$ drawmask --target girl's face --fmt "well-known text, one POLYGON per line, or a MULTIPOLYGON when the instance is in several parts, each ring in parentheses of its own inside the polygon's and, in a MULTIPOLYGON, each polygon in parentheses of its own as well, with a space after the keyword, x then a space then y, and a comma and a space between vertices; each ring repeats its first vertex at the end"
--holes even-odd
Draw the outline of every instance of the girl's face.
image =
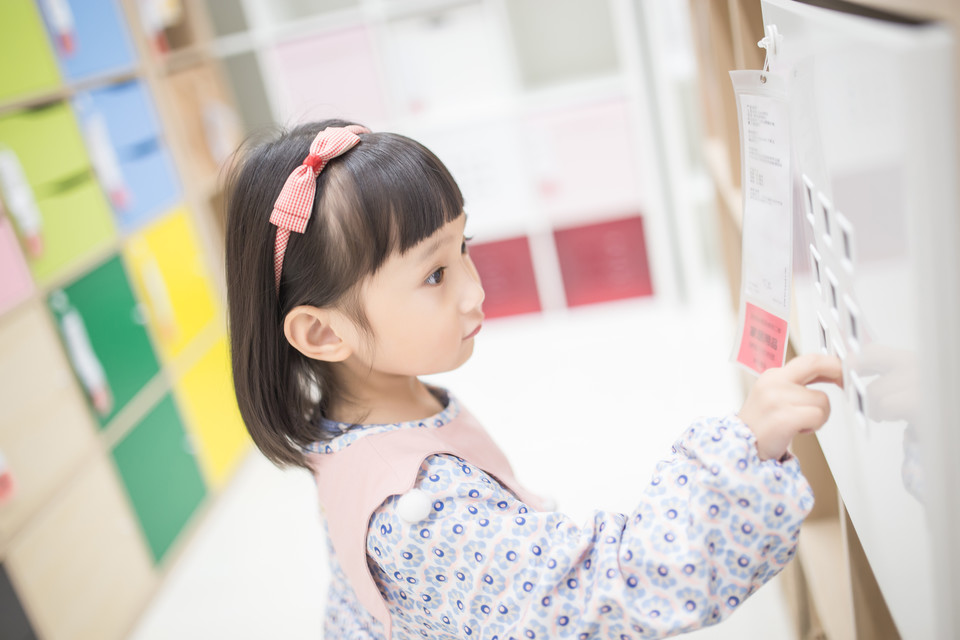
POLYGON ((360 339, 355 356, 373 372, 395 375, 417 376, 449 371, 462 365, 472 354, 475 336, 479 330, 483 319, 481 305, 485 297, 478 273, 467 251, 464 233, 466 215, 462 214, 401 255, 395 252, 361 287, 361 298, 373 334, 372 349, 360 339))

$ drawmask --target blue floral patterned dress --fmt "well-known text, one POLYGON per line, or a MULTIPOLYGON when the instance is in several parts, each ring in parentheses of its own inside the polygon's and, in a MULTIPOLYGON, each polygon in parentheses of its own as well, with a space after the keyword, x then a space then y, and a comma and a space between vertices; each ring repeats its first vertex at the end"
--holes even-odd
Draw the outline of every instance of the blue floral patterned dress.
MULTIPOLYGON (((649 485, 639 488, 636 509, 629 514, 598 511, 583 525, 557 512, 534 512, 485 472, 451 455, 432 455, 422 464, 415 486, 430 495, 434 508, 425 520, 411 524, 397 515, 398 495, 387 499, 373 515, 367 537, 367 553, 372 573, 391 610, 394 639, 450 639, 531 640, 543 638, 620 639, 661 638, 717 623, 734 611, 749 595, 779 572, 794 555, 802 521, 813 505, 813 494, 795 459, 760 461, 753 433, 733 416, 697 421, 683 432, 668 457, 658 463, 649 485)), ((359 604, 330 548, 331 581, 325 621, 326 640, 383 638, 381 625, 359 604)), ((456 416, 460 407, 452 396, 443 412, 423 422, 358 427, 312 449, 334 453, 363 437, 392 429, 435 428, 456 416)), ((324 427, 338 432, 347 426, 327 421, 324 427)))

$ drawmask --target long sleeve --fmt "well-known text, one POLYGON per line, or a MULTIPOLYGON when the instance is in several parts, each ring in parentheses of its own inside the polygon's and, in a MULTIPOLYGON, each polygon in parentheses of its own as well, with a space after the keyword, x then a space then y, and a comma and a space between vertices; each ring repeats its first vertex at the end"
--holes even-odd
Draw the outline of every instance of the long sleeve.
POLYGON ((533 512, 487 474, 453 456, 433 455, 423 463, 416 485, 434 501, 429 518, 412 524, 397 516, 397 497, 389 498, 372 517, 366 544, 373 574, 390 605, 394 622, 394 638, 430 637, 445 638, 659 638, 713 624, 728 616, 743 600, 780 571, 794 555, 801 522, 813 505, 813 495, 795 460, 759 461, 752 433, 735 417, 699 421, 688 428, 675 444, 670 456, 658 464, 649 485, 638 488, 639 504, 630 515, 597 511, 583 527, 561 514, 533 512))

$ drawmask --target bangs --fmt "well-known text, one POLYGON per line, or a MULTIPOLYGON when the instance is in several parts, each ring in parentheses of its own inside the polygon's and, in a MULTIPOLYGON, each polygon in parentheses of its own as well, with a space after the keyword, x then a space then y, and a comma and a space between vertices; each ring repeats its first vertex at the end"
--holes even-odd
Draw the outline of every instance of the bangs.
POLYGON ((320 208, 329 212, 337 220, 341 239, 359 255, 365 255, 363 272, 374 273, 393 252, 404 253, 462 214, 464 202, 461 192, 449 171, 433 153, 415 141, 400 135, 387 133, 371 133, 362 136, 362 142, 332 165, 322 188, 323 197, 320 208), (340 203, 327 202, 328 197, 340 203))

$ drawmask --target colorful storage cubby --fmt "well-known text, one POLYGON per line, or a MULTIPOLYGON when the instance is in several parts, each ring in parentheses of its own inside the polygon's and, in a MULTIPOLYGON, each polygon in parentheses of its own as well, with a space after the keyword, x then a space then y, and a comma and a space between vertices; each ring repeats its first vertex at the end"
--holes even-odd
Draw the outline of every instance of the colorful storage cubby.
POLYGON ((173 206, 180 198, 180 187, 172 160, 163 140, 151 98, 142 82, 134 80, 78 94, 72 101, 100 182, 111 201, 118 226, 125 231, 133 230, 173 206))
POLYGON ((4 213, 0 204, 0 274, 4 274, 0 281, 0 316, 30 296, 34 289, 33 282, 10 220, 4 213))
POLYGON ((38 2, 51 41, 65 78, 75 81, 106 74, 132 69, 135 62, 134 50, 119 5, 113 0, 58 0, 54 2, 38 2))
POLYGON ((124 637, 154 589, 157 578, 142 537, 118 482, 116 473, 105 454, 98 449, 86 454, 83 467, 45 507, 42 517, 35 518, 10 547, 5 562, 12 583, 38 635, 47 640, 99 640, 124 637))
POLYGON ((159 365, 145 327, 146 315, 132 293, 123 265, 119 257, 115 256, 63 289, 52 292, 49 298, 49 305, 61 327, 61 334, 78 378, 88 394, 101 426, 105 426, 159 371, 159 365))
POLYGON ((421 116, 456 108, 475 108, 487 104, 501 102, 510 89, 508 62, 503 54, 505 47, 497 45, 499 33, 493 20, 496 16, 480 3, 474 3, 389 22, 384 41, 384 60, 388 66, 394 102, 399 112, 409 116, 421 116))
POLYGON ((152 0, 148 2, 136 2, 141 25, 156 54, 162 54, 190 48, 202 43, 203 27, 199 24, 204 18, 198 14, 203 10, 199 2, 176 0, 152 0))
POLYGON ((224 70, 236 101, 235 104, 239 112, 244 131, 249 133, 274 125, 271 103, 271 98, 268 94, 258 55, 250 51, 226 57, 222 61, 224 70))
POLYGON ((0 447, 16 485, 12 497, 0 504, 0 549, 4 548, 29 520, 80 465, 95 444, 96 427, 86 408, 83 396, 74 380, 70 367, 57 339, 57 331, 41 302, 32 301, 0 318, 0 351, 3 355, 2 384, 4 399, 0 419, 0 447))
MULTIPOLYGON (((0 149, 12 151, 27 183, 28 195, 36 204, 40 217, 40 233, 43 249, 39 256, 28 256, 30 267, 37 280, 46 283, 89 253, 107 247, 116 234, 107 203, 94 177, 76 121, 68 105, 62 102, 55 102, 40 107, 13 112, 0 118, 0 149)), ((11 194, 4 193, 5 201, 11 207, 11 194)), ((17 212, 10 209, 11 218, 17 220, 17 212)))
POLYGON ((113 450, 113 456, 155 562, 160 563, 206 495, 206 489, 178 410, 171 395, 167 394, 159 402, 120 442, 113 450))
POLYGON ((583 2, 579 0, 525 0, 521 2, 506 2, 504 6, 508 13, 520 75, 525 86, 531 88, 567 83, 617 73, 619 65, 616 44, 617 40, 609 2, 583 2))
POLYGON ((0 637, 18 640, 36 640, 36 633, 11 582, 8 574, 4 565, 0 563, 0 637))
POLYGON ((356 7, 360 4, 360 0, 272 0, 265 2, 256 0, 252 2, 245 2, 245 7, 250 13, 250 24, 272 27, 282 26, 303 19, 308 19, 319 14, 356 7))
POLYGON ((515 122, 506 118, 486 118, 472 121, 466 126, 427 129, 413 132, 410 136, 426 146, 443 162, 457 182, 466 200, 465 209, 469 217, 467 231, 480 242, 523 235, 540 219, 545 219, 534 206, 533 198, 528 187, 528 169, 524 155, 516 142, 522 136, 515 122))
POLYGON ((179 125, 175 132, 187 149, 186 159, 190 164, 185 168, 195 180, 208 180, 216 177, 220 165, 238 146, 242 136, 240 120, 218 72, 211 64, 194 66, 171 74, 165 78, 164 90, 167 94, 179 125))
POLYGON ((639 215, 617 220, 555 230, 554 235, 568 307, 577 306, 627 298, 648 296, 653 294, 652 282, 647 256, 643 220, 639 215))
POLYGON ((221 337, 209 351, 178 381, 175 387, 176 394, 187 420, 188 428, 198 445, 197 457, 209 485, 215 489, 221 488, 231 476, 243 455, 249 448, 250 442, 237 406, 232 382, 231 367, 226 337, 221 337))
POLYGON ((639 161, 630 106, 622 99, 530 114, 521 129, 524 141, 523 147, 534 175, 539 206, 550 218, 554 225, 567 225, 586 221, 591 217, 607 217, 624 215, 642 206, 643 172, 639 161))
POLYGON ((471 244, 469 249, 471 257, 480 275, 485 294, 483 306, 484 314, 489 318, 541 311, 541 304, 532 260, 529 239, 524 236, 492 242, 471 244))
POLYGON ((171 214, 164 216, 136 235, 129 239, 124 250, 124 256, 131 270, 131 278, 139 298, 144 301, 160 355, 167 362, 173 361, 216 316, 216 306, 212 286, 205 267, 199 242, 188 212, 178 208, 171 214))
MULTIPOLYGON (((247 24, 264 29, 271 29, 287 27, 305 20, 315 19, 323 14, 359 8, 362 0, 266 0, 241 0, 247 19, 247 24)), ((233 0, 208 0, 211 12, 223 13, 229 10, 233 0)), ((223 22, 222 18, 216 21, 223 22)))
POLYGON ((33 0, 4 0, 0 5, 0 60, 4 61, 0 66, 0 101, 55 89, 61 83, 55 57, 46 37, 42 21, 33 0))
POLYGON ((249 27, 249 23, 244 5, 244 0, 206 0, 205 4, 209 15, 212 29, 217 36, 227 35, 245 32, 249 27))
POLYGON ((386 117, 386 108, 379 81, 380 74, 369 31, 364 26, 336 31, 332 31, 275 45, 271 53, 272 71, 279 89, 279 98, 282 112, 279 120, 285 122, 300 122, 332 117, 339 117, 353 120, 377 130, 386 117))

